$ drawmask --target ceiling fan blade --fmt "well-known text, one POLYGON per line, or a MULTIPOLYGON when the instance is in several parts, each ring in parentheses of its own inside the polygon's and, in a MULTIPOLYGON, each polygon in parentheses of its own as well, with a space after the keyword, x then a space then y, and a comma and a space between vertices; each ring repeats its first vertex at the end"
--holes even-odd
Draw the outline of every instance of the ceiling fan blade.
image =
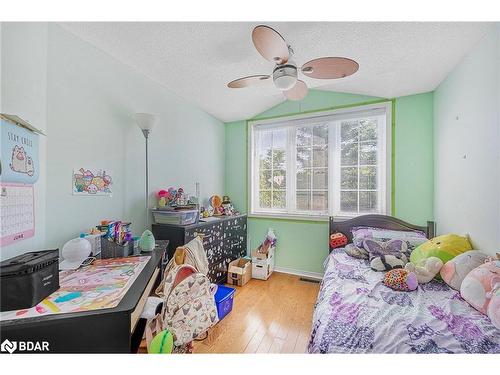
POLYGON ((297 80, 296 84, 291 89, 284 91, 283 92, 283 93, 287 99, 295 101, 298 101, 303 99, 307 96, 308 92, 308 88, 305 82, 301 80, 297 80))
POLYGON ((346 77, 355 73, 359 68, 359 64, 355 61, 351 59, 340 57, 324 57, 312 60, 304 64, 301 69, 302 73, 311 78, 324 79, 336 79, 346 77))
POLYGON ((263 83, 271 77, 268 75, 252 75, 254 76, 249 76, 237 79, 230 82, 226 85, 230 88, 242 88, 250 86, 255 86, 263 83))
POLYGON ((252 34, 252 39, 255 47, 260 54, 266 59, 277 64, 282 64, 288 61, 289 55, 288 45, 284 39, 277 31, 266 25, 259 25, 254 28, 252 34))

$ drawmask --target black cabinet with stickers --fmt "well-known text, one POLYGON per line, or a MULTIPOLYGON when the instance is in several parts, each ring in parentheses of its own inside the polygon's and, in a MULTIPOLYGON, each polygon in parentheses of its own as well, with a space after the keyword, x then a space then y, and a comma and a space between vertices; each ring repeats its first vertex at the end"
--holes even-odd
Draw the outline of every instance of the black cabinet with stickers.
POLYGON ((246 256, 247 250, 247 219, 246 215, 235 215, 226 217, 224 216, 203 221, 195 224, 184 226, 161 224, 152 224, 152 231, 156 240, 169 240, 168 254, 170 259, 172 258, 176 248, 185 244, 193 239, 199 234, 203 234, 203 244, 206 252, 209 265, 209 270, 208 275, 211 281, 215 283, 224 283, 227 278, 227 273, 228 263, 237 258, 246 256))

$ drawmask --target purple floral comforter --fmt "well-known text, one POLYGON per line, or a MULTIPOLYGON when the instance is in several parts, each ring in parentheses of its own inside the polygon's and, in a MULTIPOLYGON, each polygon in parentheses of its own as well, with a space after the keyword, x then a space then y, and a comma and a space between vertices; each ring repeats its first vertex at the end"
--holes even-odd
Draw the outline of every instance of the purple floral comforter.
POLYGON ((381 281, 384 273, 372 271, 366 261, 353 258, 344 253, 343 249, 333 250, 325 262, 325 272, 314 311, 312 332, 308 348, 310 353, 500 353, 500 331, 491 324, 488 317, 478 312, 460 298, 460 294, 443 283, 436 281, 421 285, 414 292, 396 292, 384 286, 381 281))

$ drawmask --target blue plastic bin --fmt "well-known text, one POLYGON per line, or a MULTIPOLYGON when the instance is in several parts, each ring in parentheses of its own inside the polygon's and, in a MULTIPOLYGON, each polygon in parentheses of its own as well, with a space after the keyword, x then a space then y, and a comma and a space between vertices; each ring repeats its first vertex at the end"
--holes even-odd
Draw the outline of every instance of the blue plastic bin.
POLYGON ((217 291, 214 297, 217 309, 218 317, 220 321, 232 310, 235 290, 234 288, 227 287, 222 285, 218 285, 217 291))

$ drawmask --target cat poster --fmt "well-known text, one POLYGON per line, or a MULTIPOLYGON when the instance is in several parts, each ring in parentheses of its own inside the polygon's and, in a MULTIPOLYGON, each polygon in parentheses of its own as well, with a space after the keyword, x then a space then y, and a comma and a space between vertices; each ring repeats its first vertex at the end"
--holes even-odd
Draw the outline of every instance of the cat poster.
POLYGON ((73 195, 94 196, 112 196, 112 188, 113 180, 109 171, 101 169, 90 169, 81 167, 73 169, 72 187, 73 195))
POLYGON ((39 135, 13 123, 0 118, 1 128, 1 178, 3 182, 15 183, 34 184, 38 179, 39 173, 38 140, 39 135))

